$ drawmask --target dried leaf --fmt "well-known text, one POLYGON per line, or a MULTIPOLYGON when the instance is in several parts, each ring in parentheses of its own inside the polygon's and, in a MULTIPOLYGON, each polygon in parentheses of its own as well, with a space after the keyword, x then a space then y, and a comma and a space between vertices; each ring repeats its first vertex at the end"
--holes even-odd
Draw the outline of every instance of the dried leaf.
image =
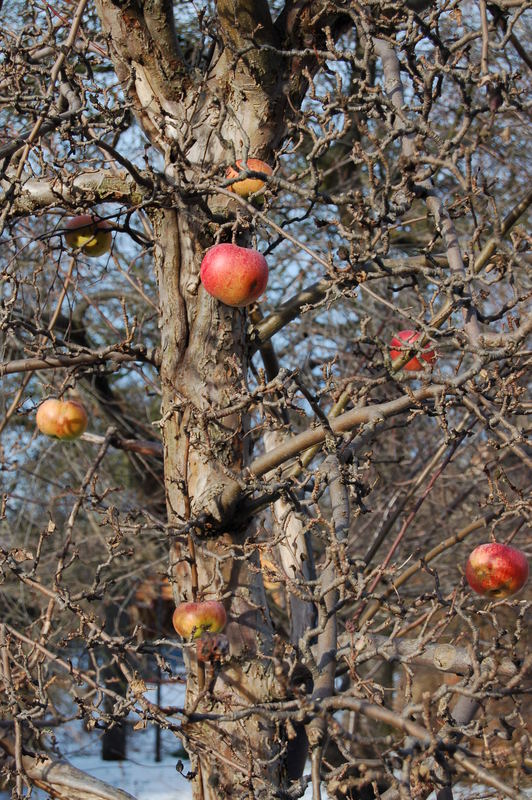
POLYGON ((141 694, 147 691, 146 685, 143 679, 137 677, 131 681, 130 686, 132 692, 136 695, 141 694))
POLYGON ((11 557, 17 562, 15 563, 20 563, 27 560, 32 560, 34 557, 32 552, 21 548, 16 548, 10 551, 11 557))

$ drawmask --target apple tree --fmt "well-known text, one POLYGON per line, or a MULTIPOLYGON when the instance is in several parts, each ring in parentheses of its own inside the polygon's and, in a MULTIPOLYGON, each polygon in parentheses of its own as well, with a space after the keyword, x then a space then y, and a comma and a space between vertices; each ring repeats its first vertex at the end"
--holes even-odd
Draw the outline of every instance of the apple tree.
POLYGON ((524 798, 532 765, 525 621, 531 605, 525 583, 531 456, 527 443, 531 248, 526 226, 532 199, 526 144, 530 109, 529 0, 375 0, 362 4, 340 0, 14 0, 2 8, 0 75, 1 268, 0 553, 2 612, 0 624, 1 742, 3 777, 17 799, 40 787, 53 798, 126 800, 127 792, 94 779, 61 758, 59 730, 76 715, 95 736, 112 737, 129 723, 170 732, 188 751, 194 798, 281 798, 456 798, 473 782, 489 797, 524 798), (34 426, 37 407, 48 397, 85 405, 89 428, 75 442, 43 437, 34 426), (491 560, 495 588, 486 596, 472 592, 464 577, 469 552, 492 541, 518 552, 519 580, 491 560), (209 283, 248 279, 265 259, 270 274, 264 295, 216 298, 209 283), (181 706, 153 702, 146 693, 147 661, 169 680, 187 682, 181 706), (171 612, 184 602, 199 604, 198 621, 183 640, 168 626, 171 612), (225 628, 210 633, 212 601, 223 605, 225 628), (206 253, 215 277, 200 273, 206 253))

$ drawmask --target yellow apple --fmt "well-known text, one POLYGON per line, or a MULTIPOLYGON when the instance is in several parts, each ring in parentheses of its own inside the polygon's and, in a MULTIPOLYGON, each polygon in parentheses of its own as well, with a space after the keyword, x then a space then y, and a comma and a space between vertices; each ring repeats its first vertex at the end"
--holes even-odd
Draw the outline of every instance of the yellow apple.
MULTIPOLYGON (((232 179, 237 177, 242 172, 246 170, 262 173, 268 176, 272 175, 273 171, 271 167, 265 162, 259 159, 252 158, 248 158, 244 165, 243 160, 238 160, 235 166, 228 167, 226 173, 226 178, 232 179)), ((263 188, 265 181, 255 177, 248 177, 229 185, 229 190, 245 198, 263 188)))
POLYGON ((92 215, 79 215, 69 220, 66 226, 65 241, 70 248, 76 250, 81 248, 82 253, 89 257, 97 257, 109 251, 111 247, 112 239, 111 226, 107 221, 92 215))

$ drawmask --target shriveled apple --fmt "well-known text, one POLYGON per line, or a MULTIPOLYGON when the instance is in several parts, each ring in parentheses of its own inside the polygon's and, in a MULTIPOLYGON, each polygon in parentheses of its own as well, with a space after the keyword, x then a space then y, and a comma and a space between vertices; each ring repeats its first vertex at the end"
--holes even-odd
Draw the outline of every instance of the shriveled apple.
MULTIPOLYGON (((271 167, 265 162, 259 159, 253 158, 248 158, 246 162, 242 160, 237 160, 235 166, 231 166, 227 168, 226 175, 228 179, 236 178, 241 173, 245 171, 251 171, 264 174, 268 176, 272 175, 273 171, 271 167)), ((242 197, 246 198, 250 195, 259 191, 264 187, 265 181, 257 177, 247 177, 230 185, 228 189, 242 197)))
POLYGON ((196 642, 196 652, 198 661, 204 663, 220 661, 228 655, 229 651, 229 641, 227 636, 222 633, 203 632, 196 642))

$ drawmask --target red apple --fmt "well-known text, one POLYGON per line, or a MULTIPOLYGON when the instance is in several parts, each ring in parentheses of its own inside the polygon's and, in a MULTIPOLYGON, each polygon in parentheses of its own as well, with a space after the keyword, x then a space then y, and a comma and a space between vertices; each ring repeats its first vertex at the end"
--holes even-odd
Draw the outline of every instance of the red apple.
POLYGON ((173 625, 176 631, 185 639, 197 639, 206 631, 217 633, 223 630, 227 619, 224 607, 219 601, 211 600, 200 602, 188 602, 182 603, 175 609, 172 619, 173 625))
POLYGON ((85 432, 88 422, 88 415, 82 404, 73 400, 61 400, 54 398, 49 398, 42 403, 37 410, 36 419, 37 426, 43 434, 65 440, 74 440, 85 432))
POLYGON ((527 559, 523 552, 510 546, 494 542, 490 542, 476 547, 471 553, 468 559, 465 572, 467 581, 472 589, 479 594, 494 598, 503 598, 511 596, 520 590, 525 584, 528 578, 529 570, 527 559))
POLYGON ((207 292, 228 306, 243 307, 253 302, 265 291, 268 279, 268 269, 266 261, 263 255, 254 249, 243 248, 231 243, 222 243, 208 249, 202 261, 200 273, 201 281, 207 292))
POLYGON ((111 226, 107 221, 93 215, 79 215, 69 220, 66 226, 65 240, 68 246, 72 249, 80 249, 87 257, 97 257, 110 250, 112 241, 111 226))
MULTIPOLYGON (((392 361, 405 355, 408 350, 408 345, 413 344, 421 337, 421 333, 410 330, 401 330, 394 337, 390 344, 391 348, 390 355, 392 361)), ((428 350, 429 346, 427 343, 424 349, 428 352, 422 352, 419 357, 416 356, 409 360, 403 368, 409 371, 417 371, 422 370, 424 365, 421 364, 419 358, 428 363, 433 363, 436 358, 436 353, 432 350, 428 350)))
MULTIPOLYGON (((231 166, 227 168, 226 175, 228 179, 236 178, 240 172, 247 170, 263 173, 269 176, 273 171, 271 167, 265 162, 259 159, 252 158, 248 158, 246 162, 237 159, 236 166, 231 166)), ((265 181, 258 178, 249 177, 234 183, 229 186, 229 190, 245 198, 263 188, 265 181)))

